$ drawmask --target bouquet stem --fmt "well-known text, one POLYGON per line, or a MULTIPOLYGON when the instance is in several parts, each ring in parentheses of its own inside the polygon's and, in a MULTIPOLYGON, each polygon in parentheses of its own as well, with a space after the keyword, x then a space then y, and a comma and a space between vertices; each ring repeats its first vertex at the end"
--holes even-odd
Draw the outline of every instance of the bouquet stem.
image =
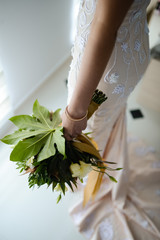
POLYGON ((98 108, 107 98, 105 94, 101 91, 97 89, 96 89, 92 97, 91 103, 90 104, 88 108, 88 112, 87 119, 89 119, 94 113, 98 108))

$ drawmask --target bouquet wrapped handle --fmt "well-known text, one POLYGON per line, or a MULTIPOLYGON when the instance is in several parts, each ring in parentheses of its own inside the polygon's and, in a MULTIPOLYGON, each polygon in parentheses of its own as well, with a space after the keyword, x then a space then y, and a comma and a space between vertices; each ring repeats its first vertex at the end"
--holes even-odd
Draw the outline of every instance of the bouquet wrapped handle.
POLYGON ((101 91, 97 89, 96 89, 92 97, 91 103, 90 104, 88 108, 88 112, 87 119, 91 119, 90 118, 98 108, 104 101, 106 101, 107 98, 105 94, 101 91))
POLYGON ((100 106, 98 104, 93 101, 92 101, 89 106, 88 109, 87 119, 89 120, 90 118, 98 108, 100 106))

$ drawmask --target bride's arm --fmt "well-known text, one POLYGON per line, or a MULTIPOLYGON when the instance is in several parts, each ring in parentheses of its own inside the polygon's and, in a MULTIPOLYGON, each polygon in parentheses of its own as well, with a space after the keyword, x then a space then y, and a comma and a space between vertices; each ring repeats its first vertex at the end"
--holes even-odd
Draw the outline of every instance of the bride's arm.
MULTIPOLYGON (((123 20, 133 0, 125 0, 121 1, 117 0, 98 0, 95 15, 92 24, 91 29, 87 43, 85 49, 76 85, 73 95, 68 107, 68 111, 70 115, 74 118, 79 118, 85 115, 92 97, 93 93, 97 86, 105 69, 107 63, 109 59, 113 49, 115 42, 117 31, 123 20)), ((69 134, 73 136, 81 132, 82 129, 84 129, 84 122, 86 119, 82 121, 74 123, 67 119, 65 115, 63 115, 62 120, 63 125, 65 129, 65 135, 69 134)))

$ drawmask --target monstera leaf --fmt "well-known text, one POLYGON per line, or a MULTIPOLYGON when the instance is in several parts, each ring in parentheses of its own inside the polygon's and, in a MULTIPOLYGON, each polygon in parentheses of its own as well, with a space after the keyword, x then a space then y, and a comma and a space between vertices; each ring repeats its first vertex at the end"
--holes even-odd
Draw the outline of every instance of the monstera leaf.
POLYGON ((36 100, 33 106, 33 116, 27 115, 21 115, 15 116, 10 119, 19 129, 12 134, 5 136, 1 141, 7 144, 15 145, 13 151, 11 152, 10 159, 12 161, 23 161, 28 159, 33 156, 37 155, 37 161, 41 161, 55 155, 57 149, 65 157, 65 140, 63 136, 63 129, 60 125, 61 121, 60 113, 59 113, 61 109, 57 109, 56 111, 51 114, 49 110, 39 104, 38 100, 36 100))

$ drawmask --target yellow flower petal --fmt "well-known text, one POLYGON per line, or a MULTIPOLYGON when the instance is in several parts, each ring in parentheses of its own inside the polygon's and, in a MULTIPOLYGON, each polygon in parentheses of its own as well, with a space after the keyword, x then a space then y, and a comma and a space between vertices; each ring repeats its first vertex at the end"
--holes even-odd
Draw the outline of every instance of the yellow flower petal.
POLYGON ((92 169, 91 164, 86 164, 85 162, 81 161, 80 160, 79 164, 75 163, 77 164, 71 164, 70 169, 72 173, 72 177, 77 177, 82 178, 86 176, 92 169))

